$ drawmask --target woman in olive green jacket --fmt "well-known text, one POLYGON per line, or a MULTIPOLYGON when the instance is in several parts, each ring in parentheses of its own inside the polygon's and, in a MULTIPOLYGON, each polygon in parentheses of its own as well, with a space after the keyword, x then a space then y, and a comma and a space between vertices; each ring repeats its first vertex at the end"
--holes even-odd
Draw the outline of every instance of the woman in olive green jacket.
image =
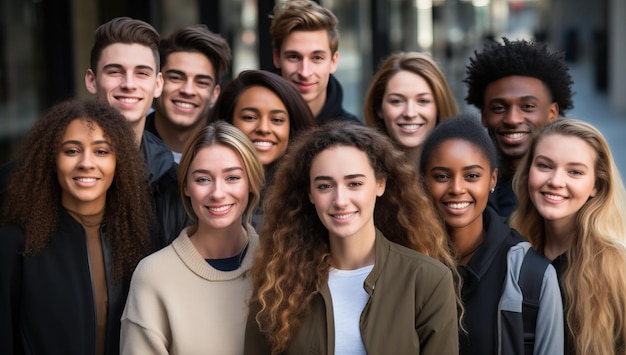
POLYGON ((453 278, 454 263, 450 255, 443 226, 417 181, 415 172, 402 154, 394 148, 389 138, 369 128, 349 123, 335 123, 308 132, 300 139, 278 169, 275 181, 282 183, 272 185, 265 203, 267 218, 260 235, 261 246, 253 268, 253 297, 246 329, 244 354, 344 354, 458 354, 457 298, 453 278))

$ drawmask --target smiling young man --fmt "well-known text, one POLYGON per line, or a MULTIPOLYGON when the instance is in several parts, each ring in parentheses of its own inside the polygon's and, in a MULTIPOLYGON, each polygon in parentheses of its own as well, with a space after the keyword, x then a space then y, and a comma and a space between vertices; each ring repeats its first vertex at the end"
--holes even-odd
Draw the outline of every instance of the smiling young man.
POLYGON ((220 80, 228 69, 232 58, 230 47, 224 38, 208 30, 205 25, 196 25, 180 29, 171 34, 168 38, 161 40, 159 50, 162 63, 161 71, 164 79, 163 92, 161 96, 156 99, 155 111, 147 116, 146 129, 163 140, 173 154, 175 162, 179 162, 186 142, 198 131, 205 126, 208 114, 220 94, 220 80))
POLYGON ((339 36, 337 28, 338 20, 331 11, 310 0, 294 0, 279 3, 274 9, 270 31, 272 39, 274 66, 280 70, 282 76, 296 87, 309 106, 319 124, 335 120, 361 121, 343 108, 343 90, 340 84, 332 74, 336 71, 339 57, 339 36))
POLYGON ((475 52, 475 58, 470 58, 465 81, 468 87, 466 102, 480 109, 483 124, 487 129, 500 154, 499 179, 495 191, 490 198, 490 203, 500 215, 507 217, 517 208, 517 200, 511 185, 512 179, 519 162, 527 151, 533 138, 533 134, 546 124, 557 119, 573 107, 571 87, 573 83, 561 53, 549 52, 545 44, 523 40, 513 41, 503 38, 503 43, 491 42, 485 45, 481 53, 475 52))

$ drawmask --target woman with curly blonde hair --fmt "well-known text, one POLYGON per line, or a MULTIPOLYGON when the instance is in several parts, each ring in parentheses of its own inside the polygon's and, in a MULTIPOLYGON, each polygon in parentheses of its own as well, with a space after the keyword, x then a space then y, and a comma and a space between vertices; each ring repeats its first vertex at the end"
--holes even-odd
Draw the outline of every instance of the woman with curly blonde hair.
POLYGON ((442 224, 420 185, 416 183, 417 175, 402 153, 396 150, 388 137, 367 127, 345 122, 326 125, 305 133, 281 163, 276 174, 276 183, 270 188, 265 204, 267 218, 260 234, 261 246, 253 268, 253 295, 246 329, 245 354, 359 353, 382 354, 458 354, 457 332, 458 326, 456 301, 453 278, 454 263, 442 224))
POLYGON ((31 129, 24 139, 8 188, 2 211, 2 226, 0 230, 0 307, 3 311, 0 323, 0 353, 10 354, 23 352, 41 354, 117 354, 119 350, 120 320, 132 272, 138 261, 149 252, 151 229, 155 222, 148 188, 146 167, 142 156, 135 143, 135 134, 120 112, 105 104, 87 101, 68 101, 55 105, 31 129))
POLYGON ((624 203, 626 196, 621 178, 606 140, 598 130, 589 124, 575 119, 562 119, 545 126, 534 140, 528 153, 518 169, 513 184, 520 203, 518 210, 512 216, 510 224, 530 239, 534 248, 551 260, 557 271, 564 299, 566 326, 566 354, 624 354, 626 350, 626 278, 623 273, 626 268, 626 208, 624 203))

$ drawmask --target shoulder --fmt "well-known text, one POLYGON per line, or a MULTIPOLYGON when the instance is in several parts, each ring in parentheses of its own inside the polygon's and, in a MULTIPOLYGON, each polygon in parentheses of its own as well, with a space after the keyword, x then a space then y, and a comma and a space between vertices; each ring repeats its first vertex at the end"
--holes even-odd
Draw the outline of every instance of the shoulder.
POLYGON ((431 257, 411 249, 389 241, 390 246, 389 265, 395 268, 407 268, 420 275, 427 275, 439 278, 451 273, 449 269, 445 265, 431 257))

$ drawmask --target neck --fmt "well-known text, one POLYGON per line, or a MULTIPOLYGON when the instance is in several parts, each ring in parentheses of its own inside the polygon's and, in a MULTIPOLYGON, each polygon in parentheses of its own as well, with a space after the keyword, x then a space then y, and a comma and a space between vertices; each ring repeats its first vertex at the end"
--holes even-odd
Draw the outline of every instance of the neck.
POLYGON ((215 259, 231 257, 240 253, 248 242, 248 236, 244 227, 238 223, 230 227, 222 229, 210 229, 203 225, 199 225, 198 230, 190 238, 191 242, 204 259, 215 259))
POLYGON ((136 137, 136 146, 139 147, 141 146, 142 138, 145 126, 145 116, 143 119, 137 122, 132 124, 132 128, 135 133, 136 137))
POLYGON ((183 152, 186 142, 201 129, 202 129, 204 121, 200 120, 192 126, 182 129, 178 126, 172 124, 163 116, 156 112, 155 115, 155 124, 156 130, 163 141, 171 151, 179 153, 183 152))
POLYGON ((76 220, 84 227, 99 227, 103 220, 104 212, 104 207, 97 211, 89 211, 75 210, 71 208, 65 208, 71 216, 76 220))
POLYGON ((407 149, 406 148, 405 153, 410 163, 414 166, 415 170, 415 171, 419 171, 420 159, 421 157, 422 147, 420 144, 420 146, 412 148, 407 149))
POLYGON ((448 233, 453 242, 457 255, 457 263, 461 265, 466 265, 484 241, 485 233, 483 226, 482 219, 480 219, 480 223, 476 223, 462 228, 448 228, 448 233))
POLYGON ((543 248, 543 252, 546 258, 553 260, 560 255, 566 252, 572 245, 575 235, 574 223, 565 223, 562 221, 552 221, 544 220, 545 226, 544 230, 545 236, 545 240, 543 248))
POLYGON ((317 117, 321 112, 327 99, 327 95, 325 90, 320 96, 316 98, 312 101, 308 102, 308 105, 312 112, 314 117, 317 117))
POLYGON ((347 237, 337 237, 329 236, 330 243, 331 265, 337 269, 346 270, 355 270, 375 263, 375 228, 372 223, 371 227, 367 227, 355 235, 347 237))

